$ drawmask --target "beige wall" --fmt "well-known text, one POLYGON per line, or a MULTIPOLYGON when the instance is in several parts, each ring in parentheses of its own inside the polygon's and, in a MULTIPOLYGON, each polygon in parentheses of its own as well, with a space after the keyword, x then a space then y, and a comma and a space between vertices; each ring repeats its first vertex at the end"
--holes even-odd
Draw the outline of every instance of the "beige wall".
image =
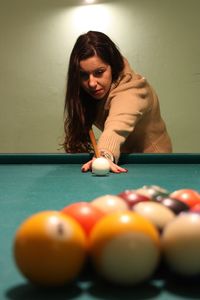
POLYGON ((200 152, 200 130, 199 121, 200 101, 199 97, 200 91, 200 20, 199 16, 200 6, 200 0, 130 0, 104 1, 94 6, 79 6, 80 1, 56 0, 0 0, 0 152, 57 152, 63 135, 63 109, 68 58, 72 47, 78 35, 90 29, 103 31, 113 39, 130 62, 135 70, 147 77, 159 95, 162 113, 172 138, 175 152, 200 152))

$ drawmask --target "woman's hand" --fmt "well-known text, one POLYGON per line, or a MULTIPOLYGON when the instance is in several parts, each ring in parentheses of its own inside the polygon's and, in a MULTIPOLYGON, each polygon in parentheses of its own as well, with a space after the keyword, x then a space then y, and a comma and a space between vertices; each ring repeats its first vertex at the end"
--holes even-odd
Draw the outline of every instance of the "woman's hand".
POLYGON ((119 166, 111 161, 110 162, 110 171, 114 173, 127 173, 128 171, 128 170, 119 166))
POLYGON ((92 164, 95 158, 93 158, 93 159, 84 164, 81 169, 82 172, 87 172, 92 170, 92 164))
MULTIPOLYGON (((114 173, 124 173, 128 172, 128 170, 119 166, 111 161, 112 160, 108 160, 110 164, 110 171, 114 173)), ((92 171, 92 165, 93 161, 97 158, 94 157, 94 158, 83 165, 81 169, 83 173, 84 172, 92 171)))

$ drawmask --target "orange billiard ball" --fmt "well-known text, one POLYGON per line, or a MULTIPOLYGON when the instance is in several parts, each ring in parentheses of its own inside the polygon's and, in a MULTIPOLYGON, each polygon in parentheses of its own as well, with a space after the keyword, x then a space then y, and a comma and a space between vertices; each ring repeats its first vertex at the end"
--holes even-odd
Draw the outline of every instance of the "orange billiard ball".
POLYGON ((70 205, 64 207, 61 211, 61 212, 74 218, 82 227, 87 235, 89 235, 91 230, 98 221, 104 216, 105 216, 105 213, 97 207, 88 202, 77 202, 70 205))
POLYGON ((160 259, 160 237, 158 231, 154 225, 146 219, 135 212, 129 211, 125 211, 121 212, 111 213, 101 219, 94 227, 89 237, 89 251, 93 263, 98 273, 105 279, 113 283, 124 286, 129 285, 136 285, 150 278, 157 267, 160 259))
POLYGON ((33 283, 43 286, 60 286, 70 282, 77 277, 84 264, 87 252, 86 237, 84 232, 80 226, 75 220, 56 211, 42 211, 31 216, 24 221, 19 227, 16 232, 14 242, 14 257, 18 268, 25 277, 33 283))
POLYGON ((200 195, 197 190, 191 189, 180 189, 171 193, 170 196, 171 197, 183 202, 189 206, 191 208, 195 205, 200 203, 200 195))

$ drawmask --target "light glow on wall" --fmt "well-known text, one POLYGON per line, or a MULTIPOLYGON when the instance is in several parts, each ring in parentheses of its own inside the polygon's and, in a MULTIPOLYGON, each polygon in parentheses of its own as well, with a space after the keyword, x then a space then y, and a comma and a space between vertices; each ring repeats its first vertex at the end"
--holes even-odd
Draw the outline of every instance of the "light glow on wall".
POLYGON ((112 23, 112 13, 108 6, 101 4, 96 4, 92 5, 89 5, 81 6, 74 8, 72 12, 71 13, 71 25, 74 33, 78 34, 81 32, 85 32, 89 30, 106 31, 108 30, 112 23))
POLYGON ((85 0, 85 3, 88 4, 92 4, 96 2, 95 0, 85 0))

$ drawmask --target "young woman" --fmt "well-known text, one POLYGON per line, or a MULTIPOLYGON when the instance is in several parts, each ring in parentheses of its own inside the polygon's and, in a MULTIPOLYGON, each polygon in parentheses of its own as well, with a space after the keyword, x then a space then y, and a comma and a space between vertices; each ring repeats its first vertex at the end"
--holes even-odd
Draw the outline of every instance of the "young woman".
MULTIPOLYGON (((89 129, 94 125, 102 131, 97 144, 100 154, 108 159, 110 163, 110 171, 117 173, 128 171, 117 164, 121 153, 164 153, 171 152, 172 148, 170 138, 167 132, 166 126, 161 116, 158 99, 156 94, 145 78, 140 75, 135 73, 130 67, 128 62, 122 55, 115 44, 108 36, 101 32, 94 31, 90 31, 79 36, 72 50, 69 62, 67 88, 65 102, 65 121, 64 119, 65 139, 63 145, 66 152, 70 153, 91 152, 92 148, 89 137, 89 129)), ((91 169, 93 159, 82 166, 82 171, 85 172, 91 169)))

